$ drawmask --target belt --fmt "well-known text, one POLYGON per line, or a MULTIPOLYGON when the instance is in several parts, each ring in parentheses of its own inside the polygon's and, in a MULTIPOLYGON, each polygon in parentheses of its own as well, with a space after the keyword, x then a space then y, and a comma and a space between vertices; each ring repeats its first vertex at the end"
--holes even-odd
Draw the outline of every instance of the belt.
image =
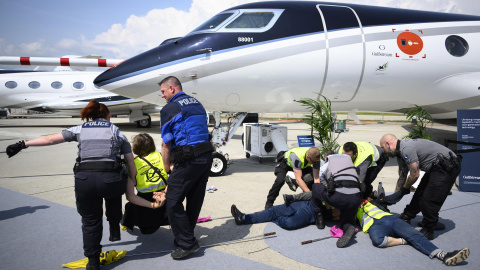
POLYGON ((215 150, 210 142, 204 142, 194 146, 188 145, 179 146, 178 144, 172 152, 170 157, 172 163, 181 163, 185 161, 189 160, 202 154, 208 152, 212 152, 215 150))
POLYGON ((77 163, 76 166, 78 164, 77 171, 83 171, 102 172, 119 172, 122 170, 122 166, 120 163, 112 161, 97 161, 95 162, 85 162, 77 163))

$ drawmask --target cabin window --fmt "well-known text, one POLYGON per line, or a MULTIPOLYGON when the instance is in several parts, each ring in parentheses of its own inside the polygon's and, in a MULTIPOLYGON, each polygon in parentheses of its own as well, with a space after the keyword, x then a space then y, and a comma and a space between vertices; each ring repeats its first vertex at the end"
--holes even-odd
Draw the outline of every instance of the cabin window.
POLYGON ((227 12, 229 13, 221 13, 216 15, 209 20, 204 23, 198 27, 194 30, 191 32, 203 31, 208 30, 212 30, 216 29, 216 28, 230 17, 231 17, 233 13, 231 12, 227 12))
POLYGON ((452 35, 448 37, 447 37, 445 41, 445 45, 447 50, 452 56, 457 57, 461 57, 465 55, 468 51, 469 47, 467 41, 461 37, 456 35, 452 35))
POLYGON ((40 87, 40 83, 37 81, 33 81, 29 83, 28 86, 33 89, 36 89, 40 87))
POLYGON ((10 88, 8 89, 13 89, 17 87, 17 83, 14 81, 9 81, 5 83, 5 87, 10 88))
POLYGON ((274 16, 274 12, 245 12, 238 17, 231 23, 226 26, 227 29, 236 28, 264 28, 271 20, 274 16))
POLYGON ((52 81, 51 87, 55 89, 59 89, 62 88, 63 84, 61 82, 57 81, 53 82, 52 81))
POLYGON ((75 89, 79 89, 79 90, 84 88, 84 83, 82 82, 75 82, 73 85, 73 86, 75 89))

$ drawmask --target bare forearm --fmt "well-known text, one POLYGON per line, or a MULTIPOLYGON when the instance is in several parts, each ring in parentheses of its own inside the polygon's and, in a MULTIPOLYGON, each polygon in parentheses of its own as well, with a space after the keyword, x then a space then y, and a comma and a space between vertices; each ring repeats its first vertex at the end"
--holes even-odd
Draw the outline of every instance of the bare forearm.
POLYGON ((31 140, 25 141, 25 144, 27 147, 32 146, 44 146, 58 144, 64 142, 66 142, 65 141, 62 134, 60 133, 56 133, 58 134, 54 134, 36 138, 31 140))

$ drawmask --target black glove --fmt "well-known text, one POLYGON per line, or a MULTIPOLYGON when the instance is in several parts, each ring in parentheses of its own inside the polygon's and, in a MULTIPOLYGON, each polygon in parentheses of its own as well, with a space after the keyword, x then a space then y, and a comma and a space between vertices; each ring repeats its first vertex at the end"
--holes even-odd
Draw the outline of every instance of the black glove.
POLYGON ((408 188, 402 187, 400 190, 402 195, 406 195, 410 193, 410 187, 408 188))
POLYGON ((27 148, 26 144, 25 146, 25 141, 22 140, 17 143, 9 145, 6 149, 6 152, 9 158, 15 155, 23 149, 27 148))

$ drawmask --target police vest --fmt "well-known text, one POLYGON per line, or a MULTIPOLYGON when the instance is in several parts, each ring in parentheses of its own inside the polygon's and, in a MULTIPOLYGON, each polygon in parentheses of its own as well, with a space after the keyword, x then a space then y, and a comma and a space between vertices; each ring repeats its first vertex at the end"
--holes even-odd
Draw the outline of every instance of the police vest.
MULTIPOLYGON (((134 159, 134 160, 137 171, 136 178, 136 187, 139 192, 144 193, 152 192, 161 190, 165 189, 166 185, 162 178, 148 163, 138 157, 134 159)), ((148 155, 144 157, 151 164, 160 170, 162 176, 166 179, 169 177, 164 169, 162 157, 160 153, 154 151, 148 155)))
POLYGON ((359 208, 357 212, 357 218, 359 221, 363 231, 367 233, 369 228, 373 225, 374 221, 374 219, 380 219, 385 216, 391 215, 393 215, 380 209, 376 206, 371 203, 367 202, 369 203, 364 204, 364 206, 359 208))
POLYGON ((114 141, 114 133, 112 129, 114 127, 111 123, 104 119, 99 118, 85 123, 82 126, 79 138, 79 156, 82 162, 89 159, 102 160, 112 160, 116 161, 120 159, 119 148, 114 141), (118 152, 118 158, 116 155, 118 152))
POLYGON ((193 97, 188 96, 184 93, 181 93, 174 98, 173 102, 179 105, 181 112, 181 120, 174 125, 174 142, 173 146, 180 145, 190 145, 194 146, 201 143, 209 141, 209 136, 206 111, 199 101, 193 97))
POLYGON ((306 155, 309 149, 309 147, 302 147, 298 148, 293 148, 284 153, 284 157, 287 162, 288 165, 293 168, 292 162, 293 161, 289 158, 291 153, 293 153, 300 159, 301 163, 301 169, 303 169, 312 165, 307 161, 306 156, 306 155))
MULTIPOLYGON (((376 160, 378 160, 380 155, 376 146, 368 142, 354 142, 357 147, 357 156, 354 162, 353 163, 356 168, 358 166, 370 156, 372 157, 372 161, 369 167, 374 165, 376 160)), ((343 153, 343 146, 342 146, 339 151, 340 154, 343 153)))
POLYGON ((354 166, 350 156, 345 154, 337 154, 328 156, 328 163, 324 175, 327 181, 327 185, 333 184, 335 187, 335 191, 345 194, 354 194, 360 192, 358 178, 358 174, 354 166))

